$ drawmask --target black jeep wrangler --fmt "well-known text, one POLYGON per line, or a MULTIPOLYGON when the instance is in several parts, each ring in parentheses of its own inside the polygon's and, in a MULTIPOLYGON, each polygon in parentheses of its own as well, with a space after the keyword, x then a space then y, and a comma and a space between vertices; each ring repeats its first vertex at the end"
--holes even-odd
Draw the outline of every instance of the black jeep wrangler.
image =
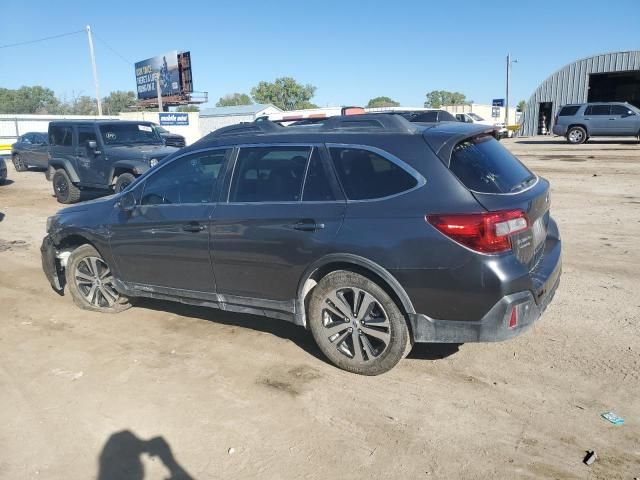
POLYGON ((166 146, 151 122, 113 120, 109 121, 69 121, 52 121, 48 128, 49 142, 49 155, 47 179, 52 181, 55 196, 60 203, 68 204, 77 202, 80 198, 81 190, 99 190, 120 192, 136 179, 135 178, 156 165, 169 155, 179 149, 166 146))

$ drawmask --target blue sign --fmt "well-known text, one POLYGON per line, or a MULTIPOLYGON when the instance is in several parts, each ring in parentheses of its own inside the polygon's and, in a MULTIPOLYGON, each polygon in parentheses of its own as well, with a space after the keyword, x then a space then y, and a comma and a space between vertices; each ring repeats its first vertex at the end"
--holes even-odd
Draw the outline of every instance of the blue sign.
POLYGON ((159 113, 159 122, 161 126, 189 126, 189 117, 188 113, 180 113, 172 112, 170 113, 159 113))
POLYGON ((503 98, 501 99, 493 99, 492 102, 492 106, 503 107, 505 106, 505 99, 503 98))

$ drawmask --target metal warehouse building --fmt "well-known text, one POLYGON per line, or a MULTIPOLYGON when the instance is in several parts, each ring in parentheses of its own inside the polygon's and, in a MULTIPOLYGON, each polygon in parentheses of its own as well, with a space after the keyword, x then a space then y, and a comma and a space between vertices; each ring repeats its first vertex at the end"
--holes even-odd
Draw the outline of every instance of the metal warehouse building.
POLYGON ((555 115, 560 107, 565 104, 604 101, 626 101, 640 107, 640 50, 635 50, 597 55, 576 61, 557 71, 545 80, 534 92, 527 104, 523 117, 520 134, 527 136, 542 134, 552 129, 555 115))

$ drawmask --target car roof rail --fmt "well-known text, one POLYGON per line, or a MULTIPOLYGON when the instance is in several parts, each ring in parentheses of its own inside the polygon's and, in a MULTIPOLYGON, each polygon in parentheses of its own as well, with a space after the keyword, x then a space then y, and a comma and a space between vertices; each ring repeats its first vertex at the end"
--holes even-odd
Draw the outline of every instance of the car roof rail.
POLYGON ((281 126, 271 121, 266 117, 261 117, 252 122, 243 122, 228 126, 222 127, 210 133, 207 137, 212 138, 218 137, 240 135, 244 134, 269 133, 277 131, 281 129, 281 126))
POLYGON ((388 113, 372 113, 356 115, 336 116, 327 118, 320 128, 321 131, 351 131, 372 130, 397 133, 414 133, 416 130, 416 126, 412 124, 400 114, 388 113))

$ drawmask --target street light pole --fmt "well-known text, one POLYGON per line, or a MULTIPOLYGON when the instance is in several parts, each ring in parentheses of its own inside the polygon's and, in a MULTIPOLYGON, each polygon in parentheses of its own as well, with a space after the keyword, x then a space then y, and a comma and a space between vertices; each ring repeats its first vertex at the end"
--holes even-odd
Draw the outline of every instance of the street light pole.
POLYGON ((505 127, 508 128, 509 122, 509 105, 510 83, 511 67, 512 63, 517 63, 517 60, 511 60, 511 56, 508 52, 506 59, 507 63, 506 74, 506 97, 505 120, 505 127))
POLYGON ((96 93, 96 98, 98 110, 98 115, 102 116, 102 107, 99 89, 99 84, 98 79, 94 48, 93 43, 93 39, 91 29, 88 24, 86 27, 88 38, 90 54, 92 65, 93 75, 96 93))

